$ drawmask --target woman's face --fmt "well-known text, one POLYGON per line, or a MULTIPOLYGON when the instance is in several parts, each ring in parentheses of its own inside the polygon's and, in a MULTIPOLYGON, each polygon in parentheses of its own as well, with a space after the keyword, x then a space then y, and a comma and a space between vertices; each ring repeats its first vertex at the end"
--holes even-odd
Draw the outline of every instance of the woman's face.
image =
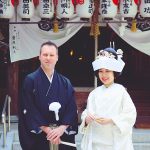
POLYGON ((99 78, 103 84, 107 87, 108 87, 112 84, 114 83, 114 72, 107 69, 102 68, 102 69, 99 70, 98 74, 99 78))

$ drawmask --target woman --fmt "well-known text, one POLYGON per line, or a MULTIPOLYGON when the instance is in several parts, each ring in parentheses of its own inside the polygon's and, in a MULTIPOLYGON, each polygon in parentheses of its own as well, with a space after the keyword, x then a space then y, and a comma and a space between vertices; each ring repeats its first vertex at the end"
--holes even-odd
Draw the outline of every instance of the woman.
POLYGON ((132 137, 132 128, 135 122, 136 118, 136 110, 131 98, 125 88, 121 85, 114 82, 115 78, 121 73, 123 69, 125 64, 121 58, 123 53, 120 49, 118 53, 112 48, 107 48, 100 51, 98 56, 96 60, 92 64, 97 77, 99 78, 103 85, 100 86, 95 89, 89 94, 87 102, 87 107, 83 112, 81 116, 82 122, 79 129, 82 134, 83 134, 83 138, 81 144, 81 149, 84 150, 133 150, 132 137))

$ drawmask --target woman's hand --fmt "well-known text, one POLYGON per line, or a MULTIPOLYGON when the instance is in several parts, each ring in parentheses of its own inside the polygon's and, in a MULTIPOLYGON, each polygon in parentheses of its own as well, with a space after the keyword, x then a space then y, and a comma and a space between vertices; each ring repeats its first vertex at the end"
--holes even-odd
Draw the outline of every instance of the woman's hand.
POLYGON ((85 121, 86 125, 87 125, 95 120, 95 116, 91 114, 88 114, 85 119, 85 121))
POLYGON ((97 123, 98 123, 102 125, 104 125, 108 124, 113 123, 113 120, 109 118, 99 118, 95 119, 97 123))

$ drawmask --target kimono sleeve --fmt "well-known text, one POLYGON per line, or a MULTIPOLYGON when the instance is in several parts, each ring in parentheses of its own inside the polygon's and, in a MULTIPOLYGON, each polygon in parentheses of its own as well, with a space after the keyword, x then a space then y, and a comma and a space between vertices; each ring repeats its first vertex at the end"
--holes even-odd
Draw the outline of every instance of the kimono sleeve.
POLYGON ((79 132, 83 134, 84 134, 87 129, 87 127, 85 123, 85 119, 89 113, 94 115, 95 114, 94 111, 96 108, 95 103, 93 103, 94 99, 94 97, 93 92, 91 92, 88 97, 86 109, 82 112, 81 116, 81 120, 82 120, 81 124, 79 128, 79 132))
POLYGON ((121 113, 116 116, 115 115, 112 119, 115 124, 119 129, 119 130, 121 133, 122 134, 127 134, 131 132, 132 130, 133 125, 135 124, 136 118, 137 112, 136 114, 136 109, 132 101, 130 96, 126 90, 124 89, 123 93, 122 102, 122 109, 121 113))
POLYGON ((67 129, 66 133, 69 134, 77 134, 78 130, 78 119, 77 108, 75 100, 74 90, 69 80, 67 80, 67 98, 66 96, 67 100, 67 106, 63 116, 62 123, 63 124, 69 125, 69 127, 67 129))
POLYGON ((21 109, 20 107, 21 111, 21 115, 22 113, 21 117, 23 117, 25 125, 26 125, 27 130, 28 130, 34 133, 40 133, 41 131, 41 129, 39 127, 43 125, 46 125, 46 123, 41 114, 38 110, 35 104, 34 103, 34 97, 35 99, 34 90, 35 90, 34 87, 34 82, 32 78, 28 76, 27 76, 25 80, 24 81, 20 103, 21 109))
POLYGON ((81 142, 81 149, 84 150, 92 150, 92 130, 91 126, 92 128, 91 124, 86 125, 85 120, 85 119, 87 116, 89 112, 93 114, 94 114, 93 108, 94 108, 92 101, 93 101, 93 96, 91 92, 88 97, 86 109, 82 112, 81 119, 82 121, 80 126, 79 127, 79 131, 82 135, 83 134, 81 142))
POLYGON ((87 127, 85 121, 85 119, 87 115, 87 109, 86 109, 82 112, 81 119, 82 121, 79 127, 79 131, 81 134, 85 134, 87 127))

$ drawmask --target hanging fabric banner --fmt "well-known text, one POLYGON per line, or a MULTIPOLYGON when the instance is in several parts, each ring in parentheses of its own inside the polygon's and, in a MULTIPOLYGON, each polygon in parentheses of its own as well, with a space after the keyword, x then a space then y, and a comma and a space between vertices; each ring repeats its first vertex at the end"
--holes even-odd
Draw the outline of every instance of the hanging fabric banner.
MULTIPOLYGON (((128 24, 125 28, 124 34, 121 36, 119 32, 119 27, 120 27, 119 23, 109 23, 109 25, 120 37, 130 45, 141 52, 146 54, 150 56, 150 37, 149 39, 150 33, 150 25, 149 21, 150 19, 148 18, 144 18, 138 13, 135 18, 137 21, 138 22, 139 19, 139 23, 137 23, 137 29, 138 29, 137 32, 132 32, 130 31, 131 23, 128 24)), ((119 20, 115 18, 115 20, 119 22, 119 20)))
MULTIPOLYGON (((52 31, 53 25, 51 20, 45 20, 44 22, 40 20, 41 18, 37 16, 33 16, 30 21, 35 22, 40 22, 37 24, 10 24, 9 27, 9 32, 10 36, 9 36, 10 56, 11 62, 19 61, 20 60, 29 59, 35 57, 39 55, 39 52, 40 46, 43 42, 50 41, 55 42, 58 47, 65 43, 66 42, 81 29, 84 24, 80 23, 70 24, 60 24, 60 28, 59 32, 55 33, 52 31)), ((72 22, 74 21, 77 22, 81 19, 79 17, 73 16, 70 20, 72 22)), ((9 21, 11 22, 15 21, 15 18, 14 18, 9 21)), ((21 18, 18 17, 18 21, 21 21, 21 18)))

